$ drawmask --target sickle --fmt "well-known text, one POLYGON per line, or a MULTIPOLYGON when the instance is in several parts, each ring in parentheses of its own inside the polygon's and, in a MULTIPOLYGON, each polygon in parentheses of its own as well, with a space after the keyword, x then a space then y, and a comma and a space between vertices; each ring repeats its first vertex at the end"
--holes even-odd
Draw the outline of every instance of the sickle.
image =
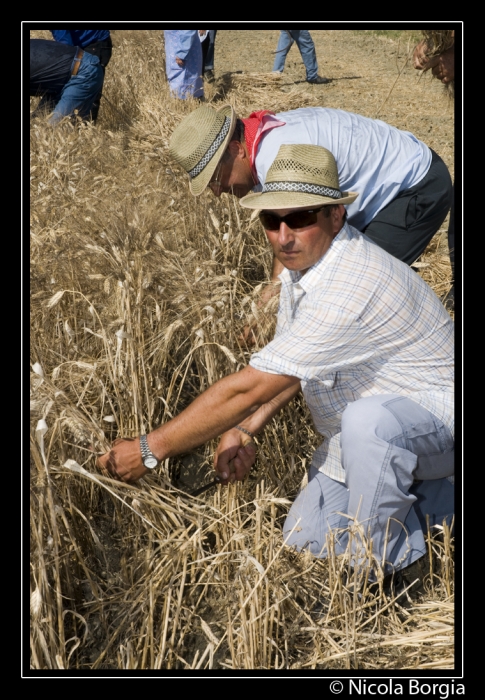
MULTIPOLYGON (((213 487, 218 485, 221 481, 221 477, 216 475, 212 481, 196 489, 189 494, 192 496, 197 496, 208 490, 213 487)), ((228 463, 230 473, 235 472, 234 459, 230 459, 228 463)))
POLYGON ((218 485, 221 481, 220 477, 217 476, 210 482, 206 484, 191 492, 190 495, 195 497, 199 495, 213 487, 218 485))

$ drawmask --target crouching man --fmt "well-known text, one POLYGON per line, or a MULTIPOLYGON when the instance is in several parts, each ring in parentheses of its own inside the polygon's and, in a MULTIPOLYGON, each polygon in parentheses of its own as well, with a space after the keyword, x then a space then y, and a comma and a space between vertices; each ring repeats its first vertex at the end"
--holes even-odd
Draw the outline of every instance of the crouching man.
POLYGON ((42 39, 30 39, 30 96, 41 96, 41 100, 32 116, 52 111, 49 122, 53 127, 65 117, 76 114, 85 121, 89 118, 95 101, 103 85, 104 73, 98 57, 86 52, 79 47, 42 39))
POLYGON ((215 469, 223 483, 245 479, 257 455, 252 439, 301 389, 323 441, 313 456, 308 483, 292 506, 283 530, 287 544, 326 557, 326 539, 331 530, 339 532, 336 554, 343 552, 348 542, 347 528, 355 519, 372 541, 372 552, 387 573, 404 568, 425 554, 426 514, 433 525, 453 515, 453 486, 448 478, 453 474, 453 323, 434 292, 412 269, 386 252, 345 222, 345 205, 354 201, 358 193, 340 191, 335 159, 324 147, 309 145, 282 145, 270 169, 262 193, 245 196, 240 204, 257 210, 275 256, 284 266, 277 327, 274 339, 251 359, 248 367, 215 383, 177 417, 137 440, 117 440, 99 462, 116 478, 133 483, 166 458, 185 452, 222 433, 215 457, 215 469))

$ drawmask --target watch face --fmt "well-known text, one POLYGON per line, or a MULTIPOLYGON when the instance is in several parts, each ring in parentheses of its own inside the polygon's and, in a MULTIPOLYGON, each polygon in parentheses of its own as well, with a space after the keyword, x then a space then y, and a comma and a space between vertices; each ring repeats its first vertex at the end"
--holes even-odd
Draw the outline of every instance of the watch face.
POLYGON ((156 467, 158 463, 157 459, 153 457, 149 457, 144 460, 144 465, 148 468, 152 469, 156 467))

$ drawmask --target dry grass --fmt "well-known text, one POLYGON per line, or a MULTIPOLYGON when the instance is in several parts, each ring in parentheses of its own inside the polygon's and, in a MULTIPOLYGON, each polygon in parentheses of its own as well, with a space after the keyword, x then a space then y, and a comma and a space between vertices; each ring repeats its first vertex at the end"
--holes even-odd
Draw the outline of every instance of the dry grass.
MULTIPOLYGON (((351 571, 347 556, 321 561, 289 551, 281 540, 281 524, 298 488, 317 439, 306 407, 297 399, 259 435, 258 465, 248 482, 193 498, 187 493, 210 475, 213 443, 193 454, 166 462, 161 470, 131 487, 109 479, 95 468, 95 454, 104 451, 112 438, 146 432, 181 411, 197 394, 219 378, 245 365, 251 352, 238 341, 239 331, 253 316, 259 287, 269 276, 271 256, 258 223, 230 197, 188 196, 186 177, 168 160, 167 143, 175 124, 196 105, 170 99, 162 67, 160 32, 114 32, 115 52, 109 66, 98 126, 74 125, 67 121, 52 131, 41 118, 31 122, 31 463, 31 669, 285 669, 453 669, 453 540, 448 531, 430 533, 424 584, 393 599, 382 589, 373 597, 365 588, 366 571, 351 571)), ((318 102, 314 91, 281 91, 278 79, 263 77, 250 94, 244 78, 232 76, 229 88, 223 81, 207 88, 210 101, 230 100, 242 114, 256 108, 287 109, 318 102)), ((423 276, 440 295, 450 281, 442 230, 421 260, 423 276)), ((259 347, 271 337, 275 309, 270 307, 259 321, 259 347)))

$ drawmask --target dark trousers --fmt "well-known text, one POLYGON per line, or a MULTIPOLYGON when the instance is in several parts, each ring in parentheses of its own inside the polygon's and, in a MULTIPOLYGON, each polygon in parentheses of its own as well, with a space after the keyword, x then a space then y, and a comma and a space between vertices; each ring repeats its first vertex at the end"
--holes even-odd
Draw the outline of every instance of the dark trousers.
POLYGON ((379 211, 363 232, 377 244, 395 257, 410 265, 418 259, 447 216, 452 202, 452 181, 447 167, 440 157, 432 150, 432 161, 428 173, 417 185, 399 193, 396 198, 379 211))
POLYGON ((215 39, 217 30, 209 30, 208 34, 204 40, 201 44, 203 57, 203 73, 209 70, 214 70, 214 55, 215 39))
MULTIPOLYGON (((107 39, 93 43, 85 47, 84 46, 84 51, 96 56, 99 58, 101 66, 103 70, 103 83, 104 81, 104 77, 105 69, 112 55, 112 41, 110 36, 107 39)), ((93 105, 91 112, 91 117, 93 121, 96 121, 99 110, 102 91, 102 87, 95 99, 93 105)))

